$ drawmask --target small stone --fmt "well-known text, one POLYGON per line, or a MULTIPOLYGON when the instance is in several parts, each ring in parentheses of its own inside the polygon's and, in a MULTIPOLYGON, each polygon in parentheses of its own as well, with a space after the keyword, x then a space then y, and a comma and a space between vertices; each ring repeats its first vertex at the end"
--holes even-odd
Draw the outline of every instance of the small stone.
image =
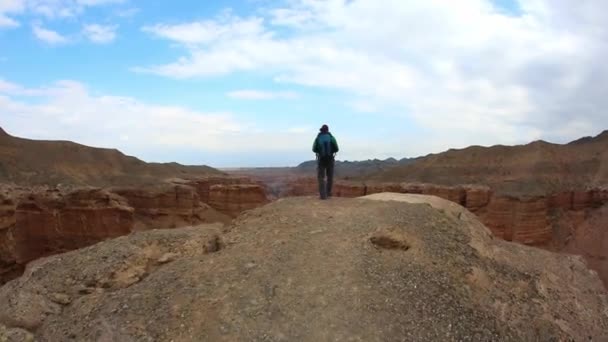
POLYGON ((170 252, 162 255, 157 261, 160 264, 164 264, 173 261, 178 256, 176 253, 172 253, 170 252))
POLYGON ((50 296, 50 300, 58 304, 63 305, 68 305, 71 303, 71 299, 69 295, 62 293, 52 293, 50 296))
POLYGON ((95 292, 95 288, 94 288, 83 286, 78 289, 78 293, 83 295, 90 294, 94 292, 95 292))

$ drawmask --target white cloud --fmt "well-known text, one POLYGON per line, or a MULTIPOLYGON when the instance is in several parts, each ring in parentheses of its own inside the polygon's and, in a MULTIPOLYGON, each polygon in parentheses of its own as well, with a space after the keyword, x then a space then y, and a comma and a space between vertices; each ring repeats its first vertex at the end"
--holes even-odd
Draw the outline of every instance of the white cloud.
POLYGON ((241 18, 232 16, 203 21, 175 24, 159 24, 146 27, 143 31, 185 46, 189 52, 176 60, 162 65, 143 67, 136 69, 174 78, 208 77, 239 72, 262 72, 273 77, 276 82, 342 90, 353 97, 352 103, 359 111, 370 112, 377 108, 395 108, 440 139, 439 148, 457 147, 469 144, 516 143, 539 138, 550 138, 563 141, 594 133, 586 129, 605 125, 607 117, 608 66, 603 61, 608 52, 608 24, 603 13, 608 13, 608 1, 590 0, 580 4, 565 0, 528 0, 519 2, 519 14, 506 14, 488 0, 466 0, 455 2, 434 0, 390 1, 362 0, 292 0, 257 17, 241 18), (564 131, 563 126, 575 127, 564 131))
POLYGON ((9 17, 0 14, 0 28, 13 28, 21 26, 19 25, 21 24, 17 21, 9 17))
POLYGON ((16 131, 28 137, 73 139, 79 142, 98 146, 115 147, 118 141, 129 141, 130 146, 178 146, 182 147, 219 148, 223 145, 218 137, 224 134, 235 134, 243 130, 243 125, 235 120, 228 113, 204 113, 177 106, 150 105, 129 97, 105 95, 92 95, 86 85, 78 82, 66 80, 57 82, 49 87, 34 89, 28 88, 5 81, 0 81, 0 110, 3 114, 3 124, 11 131, 16 131))
POLYGON ((102 44, 110 43, 116 38, 116 34, 117 26, 107 25, 92 24, 88 24, 83 26, 83 34, 91 41, 95 43, 102 44))
POLYGON ((24 0, 2 0, 0 3, 0 12, 5 13, 18 13, 22 11, 23 11, 25 5, 24 4, 24 0))
POLYGON ((378 110, 377 106, 373 103, 369 101, 364 101, 360 100, 358 101, 354 101, 348 104, 351 108, 357 112, 364 113, 373 113, 378 112, 378 110))
POLYGON ((0 3, 0 28, 14 28, 20 26, 19 22, 13 18, 8 16, 22 13, 24 9, 24 0, 2 0, 0 3))
POLYGON ((233 17, 229 15, 225 15, 216 20, 207 20, 181 24, 174 25, 164 24, 159 24, 143 27, 142 30, 160 37, 186 44, 207 44, 225 41, 252 39, 263 35, 264 30, 263 23, 263 19, 257 18, 244 19, 233 17))
POLYGON ((261 100, 284 99, 296 99, 299 97, 297 93, 290 91, 272 91, 250 90, 236 90, 228 93, 227 94, 228 97, 236 99, 251 100, 261 100))
POLYGON ((126 3, 129 0, 0 0, 0 28, 10 28, 20 26, 19 22, 15 17, 21 15, 29 14, 39 17, 43 17, 51 19, 64 18, 71 18, 83 14, 88 7, 100 6, 114 4, 126 3))
MULTIPOLYGON (((39 88, 32 88, 0 79, 0 112, 2 116, 2 127, 11 134, 33 139, 60 140, 70 140, 87 145, 119 149, 123 152, 150 161, 175 161, 189 163, 206 163, 211 165, 242 166, 254 166, 296 164, 311 157, 310 147, 319 127, 306 124, 305 118, 300 118, 301 123, 288 122, 281 125, 264 126, 248 121, 251 116, 225 112, 210 112, 195 110, 180 106, 151 104, 131 97, 99 94, 90 90, 86 85, 75 81, 65 80, 39 88)), ((354 160, 381 157, 412 155, 421 144, 417 136, 384 137, 371 144, 358 132, 346 132, 344 128, 331 126, 341 146, 340 159, 354 160)), ((432 139, 424 145, 431 148, 439 146, 438 139, 432 139)))
MULTIPOLYGON (((274 152, 290 153, 301 148, 306 152, 311 139, 310 132, 303 129, 291 130, 279 130, 260 128, 233 113, 199 111, 180 106, 150 104, 131 97, 98 94, 94 94, 82 83, 66 80, 41 88, 29 88, 0 79, 0 112, 2 116, 2 127, 12 134, 29 138, 70 140, 89 145, 119 149, 131 155, 157 160, 159 155, 166 155, 168 159, 158 161, 181 160, 174 151, 200 151, 196 155, 207 153, 225 155, 250 152, 256 155, 278 155, 274 152), (273 144, 268 144, 268 135, 271 131, 273 144)), ((233 160, 233 165, 239 165, 240 160, 233 160)), ((214 160, 204 161, 213 164, 214 160)))
POLYGON ((82 5, 89 6, 96 6, 101 5, 112 4, 123 3, 127 1, 128 0, 77 0, 77 3, 82 5))
POLYGON ((69 39, 55 31, 48 29, 44 28, 38 24, 34 24, 32 27, 32 31, 36 38, 46 43, 53 45, 58 45, 68 43, 69 39))
POLYGON ((134 17, 138 12, 139 14, 140 10, 139 8, 131 7, 131 8, 120 10, 119 9, 116 13, 117 16, 125 18, 129 18, 134 17))
POLYGON ((0 93, 9 93, 13 94, 21 89, 21 87, 13 83, 0 79, 0 93))

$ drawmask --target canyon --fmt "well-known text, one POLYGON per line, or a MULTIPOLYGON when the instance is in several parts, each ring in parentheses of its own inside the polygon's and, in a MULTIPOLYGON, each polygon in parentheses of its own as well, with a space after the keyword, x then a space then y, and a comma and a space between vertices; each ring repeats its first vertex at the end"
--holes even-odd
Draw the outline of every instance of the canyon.
POLYGON ((436 339, 447 336, 458 339, 520 340, 605 338, 608 330, 608 195, 605 148, 608 144, 607 133, 561 146, 535 142, 524 146, 473 148, 413 159, 341 163, 330 201, 317 200, 317 183, 310 161, 295 168, 238 169, 225 172, 205 166, 147 163, 113 150, 93 148, 68 142, 32 141, 11 136, 0 131, 0 299, 0 340, 163 340, 177 336, 184 340, 246 340, 267 338, 314 340, 345 337, 368 340, 412 333, 411 339, 436 339), (377 326, 378 336, 351 324, 343 325, 336 317, 348 317, 349 322, 365 321, 377 326), (335 326, 326 331, 327 321, 335 326))
POLYGON ((149 186, 106 188, 88 188, 62 189, 41 187, 36 189, 4 186, 0 196, 0 284, 19 276, 28 262, 43 257, 88 246, 107 239, 114 238, 137 231, 164 228, 175 228, 216 222, 227 224, 241 212, 269 203, 264 188, 243 178, 221 177, 208 177, 189 180, 175 180, 171 183, 149 186))
MULTIPOLYGON (((19 276, 28 262, 38 258, 90 245, 103 240, 142 230, 183 227, 215 222, 227 224, 241 213, 283 197, 317 195, 317 184, 310 161, 295 168, 269 168, 233 170, 227 173, 207 167, 146 163, 113 150, 99 149, 67 142, 35 141, 14 137, 0 131, 0 157, 5 183, 2 189, 0 212, 0 284, 19 276), (40 160, 34 156, 39 149, 47 155, 40 160), (38 170, 53 169, 45 178, 38 170), (64 182, 52 186, 58 177, 64 182)), ((333 194, 337 197, 356 197, 385 192, 432 195, 454 202, 470 210, 499 238, 554 251, 582 255, 608 286, 608 228, 606 180, 604 154, 608 133, 562 145, 539 142, 513 147, 473 147, 415 159, 339 163, 333 194), (556 170, 564 170, 563 183, 554 181, 560 177, 556 170), (404 180, 433 180, 429 184, 404 180), (589 166, 582 171, 577 168, 580 163, 589 166)))
POLYGON ((39 141, 13 137, 0 128, 0 225, 0 285, 21 275, 27 263, 39 258, 89 246, 98 242, 143 230, 183 227, 215 222, 226 224, 242 212, 268 203, 267 191, 264 185, 244 177, 233 177, 206 166, 185 166, 174 163, 147 163, 114 150, 95 148, 64 141, 39 141))
MULTIPOLYGON (((582 255, 592 269, 598 273, 608 289, 608 183, 608 130, 594 137, 587 137, 565 144, 553 144, 542 141, 516 146, 496 146, 488 147, 474 146, 459 150, 452 150, 411 160, 389 167, 385 166, 375 172, 361 172, 361 166, 356 166, 349 170, 337 170, 333 191, 334 197, 356 197, 385 192, 433 195, 449 200, 465 207, 475 214, 499 238, 552 251, 582 255)), ((231 172, 269 184, 276 197, 302 196, 318 196, 318 186, 313 170, 308 163, 304 173, 301 168, 254 169, 231 172)), ((344 163, 340 163, 342 169, 349 166, 344 163)))

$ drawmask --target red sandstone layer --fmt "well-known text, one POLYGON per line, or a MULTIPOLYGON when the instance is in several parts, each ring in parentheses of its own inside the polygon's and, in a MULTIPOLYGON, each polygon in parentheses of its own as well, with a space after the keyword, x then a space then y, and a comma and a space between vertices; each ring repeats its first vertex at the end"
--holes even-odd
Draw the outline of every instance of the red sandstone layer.
POLYGON ((253 184, 245 178, 213 178, 184 181, 179 184, 161 184, 154 186, 130 187, 101 189, 91 188, 71 190, 45 189, 28 190, 3 187, 0 193, 0 284, 18 276, 27 262, 46 256, 88 246, 103 240, 128 234, 133 231, 160 228, 173 228, 211 222, 227 223, 241 212, 267 203, 265 189, 258 184, 253 184))

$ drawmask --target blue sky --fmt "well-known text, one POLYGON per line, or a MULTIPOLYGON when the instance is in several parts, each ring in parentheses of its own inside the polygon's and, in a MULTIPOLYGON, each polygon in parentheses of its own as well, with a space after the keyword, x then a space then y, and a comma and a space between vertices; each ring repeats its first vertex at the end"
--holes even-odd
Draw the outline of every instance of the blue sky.
POLYGON ((172 161, 221 167, 294 165, 311 157, 310 146, 320 125, 327 122, 342 146, 341 159, 410 157, 471 145, 517 144, 539 139, 562 143, 586 135, 594 135, 606 128, 608 69, 603 61, 607 51, 608 26, 602 16, 608 9, 608 1, 590 0, 578 5, 568 0, 463 0, 459 2, 438 0, 378 1, 374 0, 196 1, 74 0, 0 0, 0 125, 13 135, 39 139, 66 139, 94 146, 113 147, 148 161, 172 161))

